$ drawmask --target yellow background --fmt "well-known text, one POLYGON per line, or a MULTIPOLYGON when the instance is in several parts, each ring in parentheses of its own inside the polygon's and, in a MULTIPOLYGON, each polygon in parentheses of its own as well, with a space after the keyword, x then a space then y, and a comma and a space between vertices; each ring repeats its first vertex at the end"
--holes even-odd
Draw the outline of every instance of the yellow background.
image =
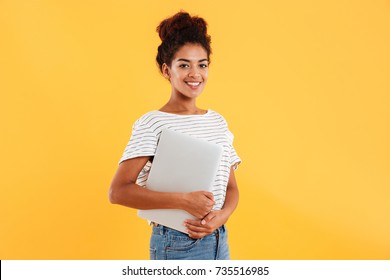
POLYGON ((147 259, 150 228, 132 209, 109 204, 107 194, 110 182, 130 135, 133 122, 145 112, 161 107, 169 99, 170 85, 160 75, 154 62, 159 39, 155 29, 160 21, 182 9, 205 18, 209 24, 213 50, 208 86, 199 101, 200 107, 213 109, 224 115, 235 135, 235 147, 244 162, 236 173, 241 195, 239 207, 228 222, 232 259, 390 259, 390 109, 390 2, 382 0, 278 1, 160 1, 0 0, 0 114, 1 126, 0 149, 1 161, 0 228, 0 259, 147 259))

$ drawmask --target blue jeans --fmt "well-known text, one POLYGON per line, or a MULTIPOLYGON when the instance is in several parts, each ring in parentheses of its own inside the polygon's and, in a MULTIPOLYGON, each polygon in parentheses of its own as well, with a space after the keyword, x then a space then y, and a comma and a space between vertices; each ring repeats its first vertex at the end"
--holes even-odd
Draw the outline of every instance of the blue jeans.
POLYGON ((217 229, 211 234, 199 239, 192 239, 186 234, 164 226, 163 225, 153 226, 150 242, 150 259, 153 260, 230 260, 230 255, 227 240, 227 231, 224 225, 217 229))

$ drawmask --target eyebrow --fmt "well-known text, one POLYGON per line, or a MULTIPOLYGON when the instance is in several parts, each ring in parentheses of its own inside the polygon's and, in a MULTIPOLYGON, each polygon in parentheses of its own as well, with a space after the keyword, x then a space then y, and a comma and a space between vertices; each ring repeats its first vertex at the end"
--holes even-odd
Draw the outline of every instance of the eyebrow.
MULTIPOLYGON (((176 61, 192 62, 190 60, 182 58, 181 58, 176 61)), ((197 62, 200 62, 209 61, 207 60, 209 59, 202 59, 197 62)))

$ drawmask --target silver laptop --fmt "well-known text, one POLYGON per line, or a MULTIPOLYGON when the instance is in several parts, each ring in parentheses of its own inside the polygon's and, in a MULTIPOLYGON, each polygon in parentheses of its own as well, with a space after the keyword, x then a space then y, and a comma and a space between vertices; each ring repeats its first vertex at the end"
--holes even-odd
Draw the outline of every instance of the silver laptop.
MULTIPOLYGON (((162 131, 149 175, 146 183, 146 187, 151 190, 165 192, 188 192, 204 190, 211 191, 222 156, 222 146, 181 133, 171 130, 166 129, 162 131)), ((186 211, 177 209, 155 209, 151 210, 138 210, 138 216, 159 224, 184 232, 186 228, 183 224, 184 220, 189 219, 197 219, 186 211)))

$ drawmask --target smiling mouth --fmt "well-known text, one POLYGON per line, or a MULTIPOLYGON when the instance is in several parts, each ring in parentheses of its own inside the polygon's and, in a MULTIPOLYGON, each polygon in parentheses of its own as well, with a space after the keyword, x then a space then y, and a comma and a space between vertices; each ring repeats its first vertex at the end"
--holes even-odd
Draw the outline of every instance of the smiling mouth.
POLYGON ((202 83, 200 82, 184 82, 192 88, 196 88, 202 83))

